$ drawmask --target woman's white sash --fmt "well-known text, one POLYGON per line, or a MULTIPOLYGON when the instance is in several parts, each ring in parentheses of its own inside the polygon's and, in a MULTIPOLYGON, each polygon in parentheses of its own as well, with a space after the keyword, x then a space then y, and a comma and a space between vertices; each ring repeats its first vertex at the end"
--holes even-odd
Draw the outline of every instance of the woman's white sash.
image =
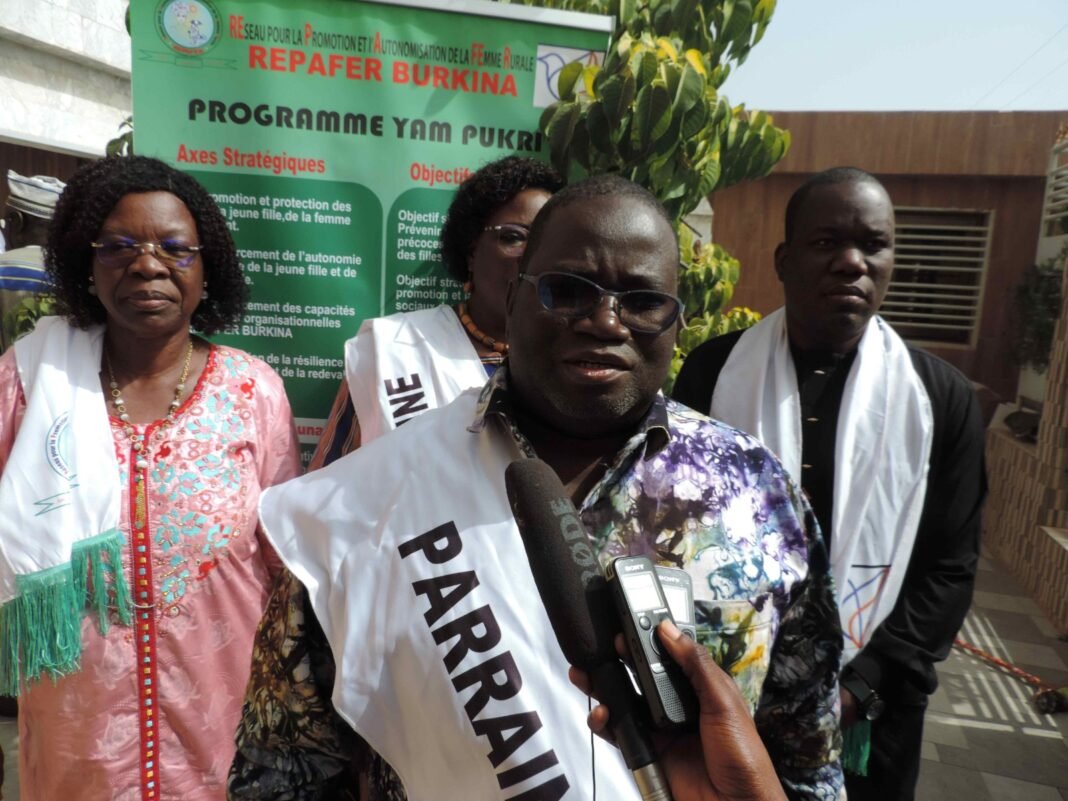
MULTIPOLYGON (((895 604, 903 582, 922 512, 933 432, 933 417, 927 392, 915 370, 905 344, 878 315, 869 321, 848 377, 841 402, 836 436, 831 558, 845 640, 844 665, 862 647, 895 604)), ((796 374, 787 335, 783 308, 745 332, 734 346, 717 381, 709 415, 755 436, 777 454, 796 483, 802 484, 801 408, 796 374)))
POLYGON ((355 337, 347 341, 345 347, 346 377, 360 429, 363 444, 387 433, 424 411, 446 405, 468 388, 482 386, 486 380, 486 372, 477 353, 453 310, 446 305, 434 308, 365 320, 355 337))
POLYGON ((47 670, 54 676, 76 669, 81 653, 81 618, 87 603, 96 610, 99 626, 106 631, 108 603, 118 609, 121 621, 131 623, 129 593, 119 557, 123 537, 118 529, 120 496, 118 465, 99 376, 104 327, 81 331, 58 317, 41 318, 34 331, 14 344, 16 362, 27 405, 14 445, 0 481, 0 693, 16 695, 21 684, 47 670))

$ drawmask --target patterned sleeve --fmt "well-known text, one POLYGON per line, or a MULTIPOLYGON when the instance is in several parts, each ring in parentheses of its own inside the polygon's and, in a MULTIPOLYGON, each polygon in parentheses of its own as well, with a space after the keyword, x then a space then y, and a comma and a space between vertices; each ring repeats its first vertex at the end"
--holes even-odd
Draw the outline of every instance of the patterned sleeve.
MULTIPOLYGON (((300 475, 300 459, 299 444, 291 409, 282 380, 268 364, 249 356, 252 375, 249 382, 255 401, 257 443, 256 452, 258 476, 261 490, 286 481, 300 475)), ((277 576, 284 566, 273 547, 258 526, 257 535, 263 559, 270 576, 277 576)))
POLYGON ((838 681, 842 650, 842 636, 828 559, 815 517, 807 501, 791 483, 780 477, 776 483, 786 483, 786 497, 773 513, 780 517, 780 525, 787 528, 801 526, 808 546, 807 574, 791 588, 775 642, 768 674, 755 716, 755 721, 789 798, 810 801, 835 801, 843 792, 844 780, 840 763, 841 744, 838 681))
POLYGON ((358 767, 352 755, 362 752, 360 739, 335 711, 330 700, 334 677, 334 663, 327 641, 316 621, 305 589, 292 574, 284 570, 278 577, 254 643, 251 673, 236 739, 237 750, 228 781, 228 799, 285 799, 289 801, 358 801, 358 767))
POLYGON ((258 464, 261 488, 267 488, 300 475, 299 444, 291 408, 281 379, 269 365, 254 359, 255 385, 254 390, 257 394, 257 429, 261 438, 258 451, 258 464))
POLYGON ((322 435, 308 467, 308 472, 321 468, 358 449, 361 444, 361 435, 359 423, 350 394, 347 381, 342 379, 322 435))
POLYGON ((25 411, 26 403, 18 373, 14 350, 10 349, 0 357, 0 474, 3 474, 4 467, 14 445, 16 433, 25 411))

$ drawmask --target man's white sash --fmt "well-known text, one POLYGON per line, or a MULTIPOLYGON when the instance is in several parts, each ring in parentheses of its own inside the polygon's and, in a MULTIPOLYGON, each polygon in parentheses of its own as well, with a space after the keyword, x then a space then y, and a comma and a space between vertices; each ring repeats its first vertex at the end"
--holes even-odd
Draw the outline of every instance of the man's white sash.
POLYGON ((447 305, 363 321, 356 337, 345 342, 346 377, 360 429, 363 444, 383 435, 427 409, 446 405, 468 388, 480 387, 486 382, 486 373, 478 355, 453 310, 447 305))
MULTIPOLYGON (((475 415, 477 391, 469 391, 448 406, 423 415, 327 467, 263 493, 260 512, 266 533, 285 563, 308 590, 314 611, 330 644, 337 667, 333 701, 340 714, 398 771, 412 801, 457 801, 510 799, 540 787, 530 798, 593 798, 587 699, 567 681, 567 667, 538 594, 504 490, 505 466, 522 454, 494 419, 479 434, 467 430, 475 415)), ((630 800, 640 797, 617 751, 595 738, 597 798, 630 800)))
MULTIPOLYGON (((933 431, 933 419, 929 399, 903 342, 878 315, 869 322, 848 377, 841 403, 836 433, 831 558, 845 640, 844 664, 850 661, 894 607, 903 582, 923 506, 933 431)), ((784 309, 779 309, 739 337, 721 372, 713 394, 710 415, 755 436, 776 453, 795 482, 802 485, 801 409, 796 373, 787 337, 784 309)))

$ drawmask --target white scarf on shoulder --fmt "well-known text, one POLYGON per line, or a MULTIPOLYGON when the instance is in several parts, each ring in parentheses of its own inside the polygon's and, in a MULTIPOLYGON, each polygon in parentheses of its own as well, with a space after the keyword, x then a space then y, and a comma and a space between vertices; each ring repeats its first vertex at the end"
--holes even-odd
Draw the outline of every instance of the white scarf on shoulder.
MULTIPOLYGON (((877 315, 870 320, 863 335, 842 396, 836 436, 831 558, 845 640, 844 665, 861 649, 897 603, 923 507, 933 432, 933 418, 929 398, 901 338, 877 315)), ((757 437, 777 455, 797 485, 802 485, 801 407, 796 373, 788 341, 784 308, 778 310, 739 337, 716 383, 709 415, 757 437)))
POLYGON ((428 309, 365 320, 356 335, 345 343, 346 377, 360 429, 363 444, 391 431, 421 412, 446 405, 468 388, 481 387, 486 381, 485 368, 453 310, 446 305, 428 309))
POLYGON ((120 619, 130 623, 129 591, 121 566, 120 497, 119 472, 99 375, 104 330, 101 325, 85 331, 74 328, 58 317, 41 318, 34 331, 13 345, 27 407, 0 481, 0 693, 15 695, 25 681, 36 679, 44 670, 55 676, 77 669, 81 653, 81 618, 87 604, 95 609, 101 627, 106 630, 108 604, 119 610, 120 619))

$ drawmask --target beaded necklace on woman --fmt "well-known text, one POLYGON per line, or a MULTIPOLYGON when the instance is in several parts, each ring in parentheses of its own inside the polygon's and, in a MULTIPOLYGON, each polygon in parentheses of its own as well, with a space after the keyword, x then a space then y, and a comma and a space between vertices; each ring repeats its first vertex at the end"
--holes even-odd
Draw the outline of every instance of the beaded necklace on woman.
MULTIPOLYGON (((494 338, 480 330, 470 315, 466 301, 458 303, 457 314, 470 339, 474 342, 480 343, 491 352, 485 355, 479 354, 484 362, 501 362, 508 352, 508 344, 494 338)), ((472 289, 472 284, 470 280, 464 283, 464 290, 470 295, 472 289)))
MULTIPOLYGON (((104 355, 104 363, 108 374, 111 402, 118 418, 123 425, 123 431, 131 442, 136 455, 135 466, 139 472, 148 468, 148 462, 141 456, 144 448, 141 435, 138 435, 132 423, 111 365, 111 361, 105 348, 104 355)), ((181 372, 167 414, 156 429, 156 438, 162 438, 164 430, 174 424, 176 411, 180 407, 185 390, 195 343, 191 339, 186 350, 181 372)), ((141 480, 141 473, 137 472, 137 480, 141 480)))

